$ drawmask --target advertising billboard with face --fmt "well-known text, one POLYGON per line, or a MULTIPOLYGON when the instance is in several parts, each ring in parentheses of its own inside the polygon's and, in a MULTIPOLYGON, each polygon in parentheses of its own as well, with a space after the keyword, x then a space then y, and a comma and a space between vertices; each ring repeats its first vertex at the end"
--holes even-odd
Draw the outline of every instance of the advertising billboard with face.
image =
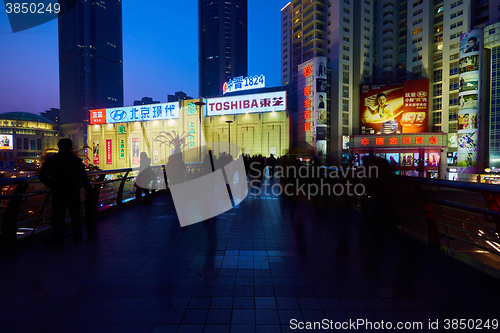
POLYGON ((427 132, 428 126, 428 79, 407 81, 403 83, 399 83, 375 85, 361 85, 361 105, 360 109, 361 129, 361 134, 369 134, 416 133, 427 132))
POLYGON ((459 100, 458 123, 458 132, 456 136, 452 136, 453 142, 457 141, 457 164, 459 173, 478 173, 478 164, 480 156, 479 147, 479 123, 481 114, 479 109, 481 56, 482 42, 482 29, 476 29, 461 35, 459 64, 460 68, 459 83, 459 100))
POLYGON ((13 148, 13 135, 11 134, 0 134, 0 150, 12 150, 13 148))

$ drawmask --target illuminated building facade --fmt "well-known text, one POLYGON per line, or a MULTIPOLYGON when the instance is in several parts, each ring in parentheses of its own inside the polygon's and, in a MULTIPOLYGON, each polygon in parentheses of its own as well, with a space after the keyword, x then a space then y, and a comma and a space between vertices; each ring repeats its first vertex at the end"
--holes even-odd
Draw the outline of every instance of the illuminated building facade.
MULTIPOLYGON (((229 142, 237 144, 241 149, 243 154, 268 156, 272 153, 279 157, 289 151, 289 119, 286 112, 287 98, 286 91, 279 91, 199 100, 195 99, 162 104, 91 110, 89 130, 89 146, 93 147, 89 155, 89 160, 102 169, 113 169, 139 166, 141 152, 146 152, 151 159, 152 165, 162 165, 167 163, 169 156, 173 154, 178 143, 183 153, 183 158, 186 163, 199 162, 203 160, 202 151, 207 142, 229 142), (196 101, 205 103, 200 117, 200 106, 195 105, 196 101), (227 121, 233 121, 229 125, 227 121), (229 126, 231 133, 229 138, 229 126)), ((210 148, 218 156, 227 151, 219 145, 215 144, 210 148)))
POLYGON ((57 148, 57 143, 60 138, 60 132, 54 129, 55 124, 50 120, 35 114, 24 112, 9 112, 0 114, 0 160, 6 162, 38 163, 41 159, 43 153, 46 149, 57 148))

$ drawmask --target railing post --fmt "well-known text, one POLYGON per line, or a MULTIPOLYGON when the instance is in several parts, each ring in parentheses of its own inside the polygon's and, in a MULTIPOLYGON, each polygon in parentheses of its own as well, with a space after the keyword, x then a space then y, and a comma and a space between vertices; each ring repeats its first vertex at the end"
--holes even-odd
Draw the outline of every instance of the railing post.
MULTIPOLYGON (((99 196, 102 185, 103 184, 96 184, 93 189, 93 193, 95 200, 93 200, 94 210, 94 212, 98 212, 99 202, 99 196)), ((106 174, 101 174, 98 179, 97 182, 100 183, 104 181, 106 174)))
POLYGON ((438 227, 436 220, 436 217, 431 204, 426 202, 424 202, 424 206, 425 214, 427 222, 428 236, 428 241, 429 245, 438 248, 440 247, 440 237, 438 227))
POLYGON ((422 189, 418 183, 415 183, 414 185, 417 192, 424 198, 423 201, 424 210, 427 224, 428 240, 428 244, 433 247, 438 248, 440 247, 440 235, 437 222, 436 221, 436 216, 432 208, 432 204, 426 201, 425 196, 422 189))
POLYGON ((117 206, 120 207, 123 205, 123 192, 124 186, 127 180, 130 170, 128 171, 127 171, 123 177, 122 182, 121 180, 120 184, 117 197, 117 206))
POLYGON ((1 238, 3 242, 8 243, 14 243, 17 239, 17 223, 20 207, 27 189, 29 185, 29 181, 20 181, 13 192, 14 196, 10 198, 6 208, 4 216, 1 227, 1 238))

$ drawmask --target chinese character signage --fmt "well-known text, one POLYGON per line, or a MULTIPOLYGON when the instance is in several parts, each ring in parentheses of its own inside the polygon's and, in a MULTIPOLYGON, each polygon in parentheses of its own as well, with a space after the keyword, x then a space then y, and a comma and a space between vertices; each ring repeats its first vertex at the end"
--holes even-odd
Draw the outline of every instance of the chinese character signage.
POLYGON ((101 124, 106 123, 106 109, 97 109, 95 110, 91 110, 90 113, 90 124, 101 124))
POLYGON ((441 148, 447 146, 447 135, 443 133, 424 133, 420 134, 417 133, 413 134, 401 134, 379 135, 366 135, 352 136, 350 142, 352 148, 413 148, 417 147, 424 148, 441 148))
POLYGON ((148 105, 124 107, 107 109, 91 110, 90 113, 90 123, 93 124, 114 123, 125 122, 146 121, 151 120, 158 120, 179 119, 179 102, 174 102, 172 103, 165 103, 148 105))
POLYGON ((428 107, 430 102, 428 92, 429 79, 424 79, 420 80, 412 80, 401 83, 397 83, 374 85, 361 85, 361 104, 360 108, 361 130, 362 134, 381 134, 404 133, 423 133, 428 131, 428 107))
POLYGON ((476 29, 461 35, 459 63, 459 99, 458 122, 458 134, 450 136, 450 143, 454 143, 457 148, 457 164, 459 173, 478 173, 479 149, 479 140, 480 134, 478 129, 480 114, 479 106, 480 86, 481 50, 482 48, 482 29, 476 29))
POLYGON ((279 92, 274 92, 258 94, 213 98, 207 99, 207 116, 230 115, 234 114, 255 113, 261 112, 282 111, 286 111, 286 91, 281 91, 279 92))
POLYGON ((265 88, 265 75, 255 75, 257 76, 245 77, 241 76, 230 80, 224 83, 223 88, 223 94, 229 93, 231 92, 240 91, 259 88, 265 88))
POLYGON ((119 154, 119 158, 121 159, 125 159, 125 141, 124 139, 120 139, 119 154))
POLYGON ((106 142, 106 164, 112 164, 112 141, 111 139, 107 139, 106 142))

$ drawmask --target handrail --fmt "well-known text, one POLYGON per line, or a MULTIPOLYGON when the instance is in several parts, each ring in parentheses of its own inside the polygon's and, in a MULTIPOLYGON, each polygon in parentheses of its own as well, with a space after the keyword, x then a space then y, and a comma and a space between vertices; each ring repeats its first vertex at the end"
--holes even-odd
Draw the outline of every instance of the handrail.
MULTIPOLYGON (((379 199, 373 203, 374 198, 366 195, 359 197, 345 195, 339 199, 345 203, 371 216, 380 214, 389 222, 394 222, 400 230, 435 248, 440 248, 447 253, 500 279, 500 186, 485 184, 461 182, 438 179, 393 175, 383 183, 387 188, 388 199, 379 199), (384 209, 380 209, 381 201, 387 200, 391 202, 384 209), (497 260, 491 260, 491 255, 497 256, 497 260)), ((363 183, 363 179, 342 178, 342 169, 337 168, 321 167, 323 181, 344 183, 348 180, 352 182, 359 181, 363 183), (332 171, 337 171, 334 179, 332 171)), ((357 167, 353 167, 356 175, 357 167)), ((351 177, 351 171, 347 177, 351 177)))
MULTIPOLYGON (((28 228, 22 229, 33 229, 34 233, 36 225, 29 225, 34 221, 38 222, 44 214, 47 219, 49 213, 50 207, 45 208, 45 204, 39 205, 44 201, 50 191, 40 181, 37 176, 32 177, 6 178, 0 180, 0 189, 9 188, 11 193, 0 195, 0 214, 3 206, 3 216, 0 216, 1 226, 1 234, 0 241, 4 244, 12 244, 16 242, 18 238, 18 229, 20 225, 28 228), (38 218, 33 218, 33 211, 39 211, 38 218), (28 192, 31 184, 35 187, 28 192), (29 224, 27 227, 22 224, 29 224), (40 206, 45 209, 40 210, 40 206)), ((131 176, 131 173, 140 170, 137 167, 133 168, 127 168, 107 170, 88 171, 86 175, 90 178, 94 196, 98 200, 93 200, 93 206, 85 205, 85 215, 89 213, 88 208, 93 212, 105 210, 112 206, 123 207, 124 202, 128 201, 135 197, 136 200, 140 194, 130 185, 135 176, 131 176), (106 179, 108 175, 112 175, 115 179, 106 179), (116 188, 113 184, 117 184, 116 188)), ((196 163, 186 163, 186 176, 191 179, 203 164, 196 161, 196 163)), ((168 185, 165 170, 165 166, 161 165, 150 166, 156 173, 158 178, 165 182, 165 189, 168 185)))

